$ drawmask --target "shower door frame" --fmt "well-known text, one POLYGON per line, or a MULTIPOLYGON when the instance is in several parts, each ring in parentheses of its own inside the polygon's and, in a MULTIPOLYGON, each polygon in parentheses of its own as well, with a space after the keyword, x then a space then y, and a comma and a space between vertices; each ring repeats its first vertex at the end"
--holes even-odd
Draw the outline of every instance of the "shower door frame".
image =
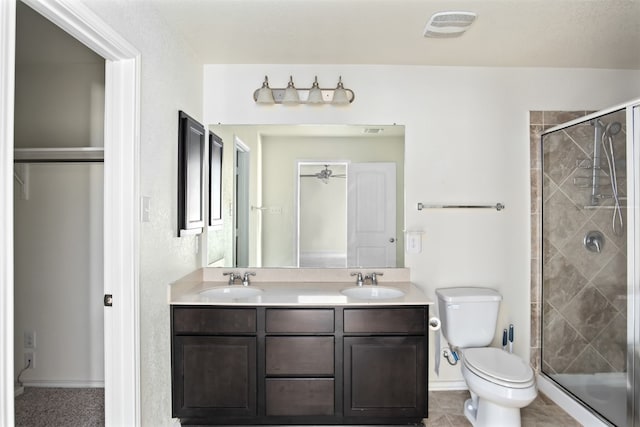
POLYGON ((627 393, 628 423, 629 427, 640 427, 640 405, 637 400, 640 396, 640 170, 640 99, 627 108, 627 154, 628 196, 632 193, 632 199, 627 204, 628 229, 627 252, 628 300, 627 309, 627 334, 628 340, 627 361, 628 371, 627 375, 628 381, 627 385, 634 393, 627 393), (629 124, 631 124, 632 131, 629 133, 629 124), (628 206, 635 207, 630 210, 628 206))
MULTIPOLYGON (((545 135, 624 109, 626 113, 626 124, 627 128, 626 141, 627 193, 627 341, 627 427, 640 427, 640 405, 636 402, 640 394, 640 203, 640 98, 632 101, 592 113, 545 130, 540 133, 540 159, 543 155, 542 143, 545 135)), ((553 379, 542 371, 542 364, 540 359, 540 375, 554 383, 553 379)), ((586 408, 593 413, 591 408, 586 408)))

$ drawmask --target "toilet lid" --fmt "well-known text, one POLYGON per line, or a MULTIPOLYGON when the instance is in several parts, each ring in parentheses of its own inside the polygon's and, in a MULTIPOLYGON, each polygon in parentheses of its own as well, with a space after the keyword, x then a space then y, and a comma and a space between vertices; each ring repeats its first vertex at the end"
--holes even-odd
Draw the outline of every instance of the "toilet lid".
POLYGON ((530 366, 517 356, 500 349, 492 347, 486 347, 482 348, 468 348, 463 351, 463 363, 472 371, 477 375, 486 379, 489 381, 509 386, 520 388, 525 387, 533 383, 534 377, 534 373, 530 366))

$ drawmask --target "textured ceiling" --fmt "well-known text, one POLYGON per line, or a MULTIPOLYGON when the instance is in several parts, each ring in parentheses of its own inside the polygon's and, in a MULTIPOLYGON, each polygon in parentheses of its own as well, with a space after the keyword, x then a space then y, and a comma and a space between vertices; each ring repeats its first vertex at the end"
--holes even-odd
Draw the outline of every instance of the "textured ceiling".
POLYGON ((640 69, 640 0, 481 0, 465 1, 443 0, 147 0, 156 8, 170 27, 183 35, 203 63, 240 64, 244 63, 295 64, 413 64, 455 66, 556 67, 640 69), (479 15, 476 22, 460 39, 425 39, 422 34, 427 20, 433 13, 448 10, 474 11, 479 15))

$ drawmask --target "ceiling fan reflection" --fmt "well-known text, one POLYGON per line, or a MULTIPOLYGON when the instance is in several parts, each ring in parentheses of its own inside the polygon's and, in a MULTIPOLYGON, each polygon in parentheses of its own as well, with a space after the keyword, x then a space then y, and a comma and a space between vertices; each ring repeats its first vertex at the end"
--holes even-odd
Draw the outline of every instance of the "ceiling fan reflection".
POLYGON ((328 168, 328 165, 324 165, 324 169, 314 174, 301 174, 300 177, 309 177, 316 178, 321 180, 325 183, 329 183, 328 182, 330 178, 346 178, 346 174, 333 174, 333 171, 328 168))

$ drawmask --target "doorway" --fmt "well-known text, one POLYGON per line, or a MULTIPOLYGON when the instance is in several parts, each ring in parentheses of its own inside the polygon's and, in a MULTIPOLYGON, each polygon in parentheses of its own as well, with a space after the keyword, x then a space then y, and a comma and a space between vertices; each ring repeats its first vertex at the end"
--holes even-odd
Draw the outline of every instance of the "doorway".
POLYGON ((297 213, 296 242, 297 254, 296 252, 297 267, 316 268, 347 268, 347 174, 348 162, 316 161, 297 161, 297 194, 296 209, 297 213))
MULTIPOLYGON (((105 111, 104 216, 104 293, 112 295, 117 304, 104 309, 105 385, 105 425, 134 425, 140 423, 138 341, 138 289, 139 187, 137 179, 139 144, 138 127, 139 53, 85 6, 79 3, 52 1, 46 3, 33 0, 24 0, 25 3, 106 59, 105 111)), ((0 109, 0 223, 2 227, 2 241, 0 245, 0 306, 0 359, 2 391, 0 395, 0 425, 14 425, 14 343, 13 319, 14 313, 13 272, 13 161, 14 139, 13 126, 14 116, 15 14, 16 2, 0 2, 0 101, 3 105, 0 109)))
MULTIPOLYGON (((105 60, 23 2, 16 2, 16 63, 14 132, 15 136, 14 209, 14 370, 16 377, 16 424, 31 424, 34 414, 24 408, 39 406, 45 408, 51 421, 57 423, 69 417, 55 418, 58 396, 68 394, 68 389, 98 389, 81 395, 98 401, 81 403, 84 408, 104 408, 104 311, 101 303, 103 284, 103 184, 105 60), (33 387, 46 389, 34 394, 33 387), (44 390, 46 399, 39 398, 44 390)), ((77 421, 94 420, 104 421, 104 409, 99 414, 94 411, 77 421)), ((85 411, 78 411, 78 416, 85 416, 85 411)))

